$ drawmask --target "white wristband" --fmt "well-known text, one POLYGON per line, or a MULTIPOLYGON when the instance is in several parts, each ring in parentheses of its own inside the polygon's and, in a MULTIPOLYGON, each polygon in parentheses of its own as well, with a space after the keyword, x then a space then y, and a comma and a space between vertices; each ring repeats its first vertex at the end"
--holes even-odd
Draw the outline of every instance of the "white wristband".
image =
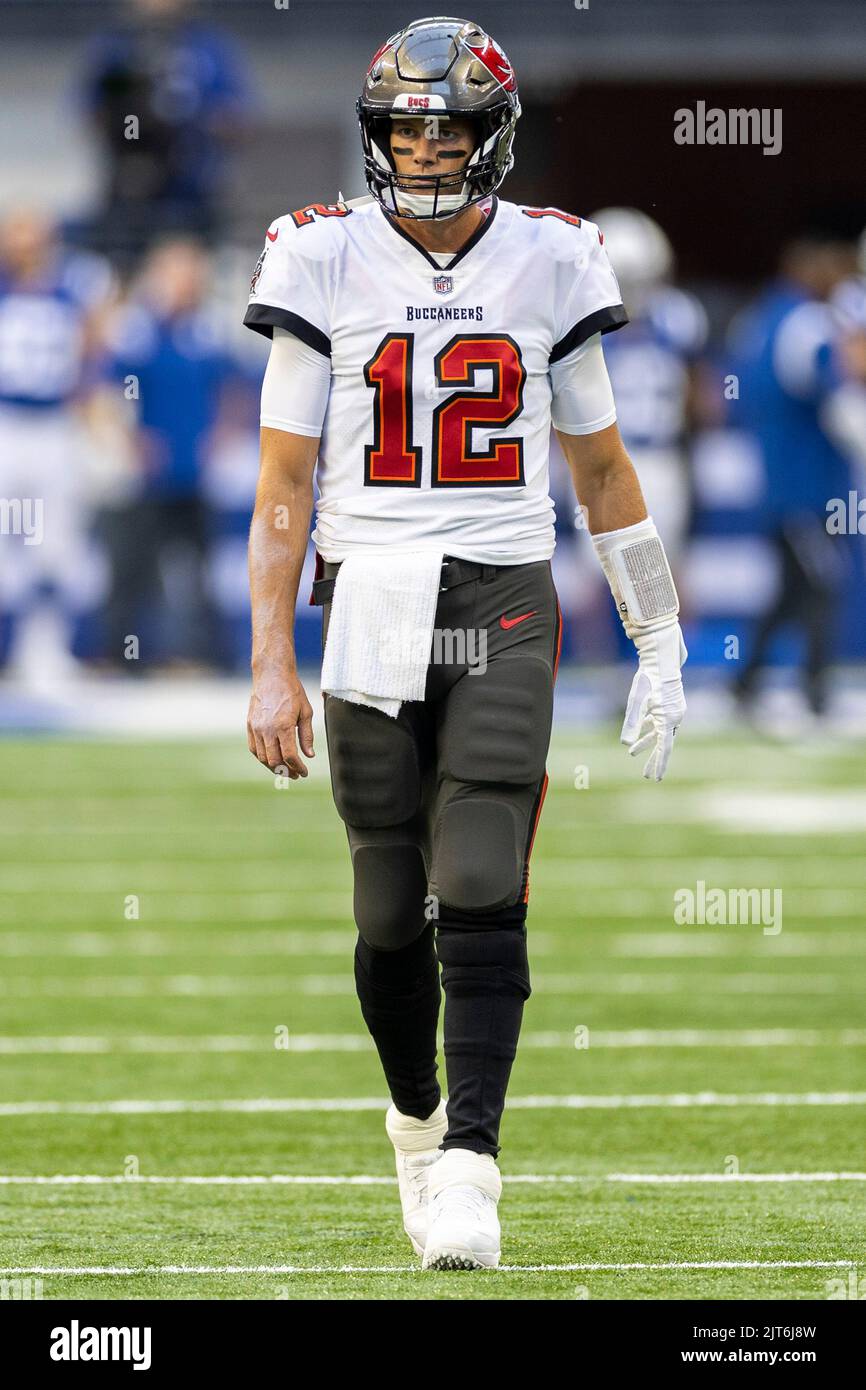
POLYGON ((608 581, 627 635, 632 638, 672 625, 679 614, 679 601, 665 552, 651 517, 640 522, 614 531, 594 535, 592 539, 603 570, 608 581))

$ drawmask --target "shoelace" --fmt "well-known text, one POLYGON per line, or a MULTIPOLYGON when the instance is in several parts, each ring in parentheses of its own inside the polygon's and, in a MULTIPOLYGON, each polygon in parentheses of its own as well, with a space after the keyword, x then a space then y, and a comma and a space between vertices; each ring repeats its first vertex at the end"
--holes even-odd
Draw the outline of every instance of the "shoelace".
POLYGON ((429 1169, 436 1160, 426 1156, 407 1159, 404 1166, 404 1172, 414 1198, 420 1203, 426 1198, 429 1169))
POLYGON ((447 1188, 437 1195, 435 1200, 438 1206, 447 1196, 449 1208, 457 1208, 469 1216, 475 1218, 486 1212, 492 1199, 479 1188, 467 1185, 447 1188))

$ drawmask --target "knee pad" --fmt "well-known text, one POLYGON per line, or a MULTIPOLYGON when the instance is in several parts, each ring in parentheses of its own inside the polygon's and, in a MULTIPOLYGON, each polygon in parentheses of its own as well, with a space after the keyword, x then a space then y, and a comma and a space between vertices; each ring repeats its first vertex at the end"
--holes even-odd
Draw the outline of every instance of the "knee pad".
POLYGON ((442 778, 434 829, 432 891, 448 906, 474 913, 493 910, 515 902, 522 890, 525 862, 539 788, 544 776, 552 713, 553 672, 549 664, 537 656, 505 658, 491 662, 483 676, 463 676, 449 695, 440 741, 439 765, 442 778))
POLYGON ((553 674, 550 665, 539 657, 513 657, 492 661, 482 676, 463 676, 449 694, 441 740, 440 764, 445 774, 456 782, 516 786, 535 785, 543 775, 552 724, 553 674))
POLYGON ((333 797, 339 814, 346 824, 360 829, 381 828, 404 824, 416 814, 421 801, 421 778, 415 741, 409 728, 379 711, 329 696, 325 702, 325 719, 333 797))
POLYGON ((433 863, 430 891, 447 907, 471 913, 495 910, 514 902, 522 886, 526 840, 526 827, 532 804, 532 789, 475 787, 460 790, 444 804, 434 830, 433 863))
POLYGON ((462 926, 440 924, 436 936, 437 951, 442 971, 442 986, 451 997, 496 993, 529 998, 531 992, 525 927, 513 925, 475 930, 474 924, 468 923, 462 926))
POLYGON ((418 846, 412 843, 390 844, 369 843, 357 846, 353 851, 354 881, 354 915, 360 936, 373 948, 380 951, 398 950, 415 940, 428 924, 425 915, 427 880, 423 856, 418 846))

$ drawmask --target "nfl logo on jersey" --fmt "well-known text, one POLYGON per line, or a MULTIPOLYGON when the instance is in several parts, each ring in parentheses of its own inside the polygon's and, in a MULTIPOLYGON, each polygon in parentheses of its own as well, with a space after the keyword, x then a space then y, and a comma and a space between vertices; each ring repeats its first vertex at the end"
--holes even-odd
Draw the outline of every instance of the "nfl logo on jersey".
POLYGON ((453 277, 449 275, 440 275, 434 278, 433 283, 435 291, 439 294, 447 294, 452 292, 453 288, 453 277))

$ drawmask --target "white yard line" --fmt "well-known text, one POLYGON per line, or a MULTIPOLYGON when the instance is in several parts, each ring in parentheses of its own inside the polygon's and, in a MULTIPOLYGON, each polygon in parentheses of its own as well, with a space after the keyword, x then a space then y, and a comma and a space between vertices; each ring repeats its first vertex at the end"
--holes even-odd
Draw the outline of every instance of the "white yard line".
POLYGON ((257 1035, 225 1036, 220 1035, 182 1036, 140 1035, 116 1036, 0 1037, 0 1055, 58 1054, 169 1053, 266 1053, 274 1050, 297 1053, 320 1052, 367 1052, 373 1047, 368 1035, 335 1034, 291 1035, 281 1040, 276 1048, 274 1033, 257 1035))
POLYGON ((624 932, 613 933, 608 940, 606 953, 618 957, 656 959, 693 957, 700 958, 747 954, 753 957, 814 957, 821 960, 830 956, 862 956, 866 951, 866 933, 830 930, 823 933, 784 929, 776 935, 764 935, 761 925, 717 926, 710 931, 684 926, 675 931, 638 933, 624 932))
MULTIPOLYGON (((349 974, 282 976, 272 974, 221 976, 209 975, 48 976, 8 976, 0 981, 0 998, 117 998, 195 997, 220 998, 288 996, 296 994, 317 997, 355 997, 355 983, 349 974)), ((832 975, 741 974, 692 976, 673 974, 642 974, 624 972, 620 975, 533 973, 533 987, 538 995, 652 995, 683 993, 709 995, 774 995, 784 997, 849 994, 861 995, 864 987, 859 974, 848 972, 832 975)))
MULTIPOLYGON (((38 1265, 15 1267, 0 1267, 0 1276, 68 1275, 73 1276, 142 1276, 186 1274, 199 1275, 298 1274, 421 1274, 420 1265, 342 1266, 309 1266, 282 1264, 264 1265, 179 1265, 125 1266, 121 1265, 61 1266, 38 1265)), ((856 1269, 855 1260, 833 1260, 725 1261, 600 1263, 596 1262, 528 1265, 501 1265, 498 1271, 524 1273, 547 1272, 590 1272, 797 1269, 856 1269)))
MULTIPOLYGON (((751 855, 716 855, 700 858, 700 876, 706 883, 721 886, 746 882, 767 885, 776 883, 783 872, 785 888, 796 892, 820 889, 866 889, 862 859, 853 848, 843 854, 825 857, 808 854, 785 861, 783 856, 761 852, 751 855), (840 865, 846 865, 848 872, 844 874, 840 865)), ((573 891, 576 884, 606 887, 615 883, 622 870, 622 857, 600 855, 585 857, 551 852, 541 856, 539 869, 545 895, 560 888, 573 891)), ((695 861, 692 853, 649 856, 631 875, 632 883, 652 891, 681 886, 685 868, 695 861)), ((135 871, 134 861, 121 869, 128 876, 121 881, 125 888, 130 870, 135 871)), ((80 866, 81 861, 72 861, 68 866, 73 871, 80 866)), ((560 827, 553 821, 549 829, 554 835, 560 827)), ((162 866, 155 864, 153 872, 157 874, 162 866)), ((636 859, 629 848, 629 861, 636 859)), ((21 872, 33 873, 29 866, 21 872)))
MULTIPOLYGON (((230 975, 186 974, 91 975, 73 976, 9 975, 0 980, 0 998, 38 998, 191 997, 224 998, 305 995, 320 997, 355 996, 355 985, 350 973, 295 975, 263 974, 230 975)), ((808 974, 756 973, 692 975, 672 972, 645 973, 625 972, 616 975, 533 972, 533 986, 537 994, 594 995, 724 994, 775 995, 783 997, 863 993, 864 985, 860 975, 841 970, 837 973, 808 974)))
MULTIPOLYGON (((243 1035, 47 1035, 0 1036, 0 1055, 122 1054, 131 1053, 155 1054, 264 1053, 275 1050, 293 1053, 364 1053, 372 1050, 372 1041, 367 1034, 291 1034, 276 1039, 274 1032, 243 1035)), ((832 1030, 778 1028, 758 1030, 644 1029, 623 1031, 589 1030, 580 1048, 627 1049, 719 1047, 744 1048, 790 1047, 866 1047, 866 1029, 832 1030)), ((574 1031, 528 1032, 520 1038, 523 1049, 551 1050, 572 1049, 576 1046, 574 1031)))
MULTIPOLYGON (((42 859, 33 864, 7 863, 4 867, 4 893, 29 895, 59 890, 65 895, 81 892, 126 895, 133 877, 141 893, 195 893, 188 886, 198 872, 206 881, 205 893, 224 887, 234 893, 303 893, 304 901, 333 895, 335 888, 322 889, 310 884, 306 866, 284 862, 276 852, 268 857, 244 858, 242 865, 212 856, 185 854, 182 860, 122 857, 109 860, 84 858, 42 859)), ((618 889, 615 885, 623 867, 621 857, 598 855, 587 857, 549 853, 539 859, 545 897, 558 889, 569 891, 601 888, 613 894, 634 892, 633 888, 618 889)), ((854 850, 828 858, 811 855, 794 858, 784 866, 784 886, 796 891, 833 890, 866 890, 862 854, 854 850)), ((740 883, 745 876, 750 883, 776 883, 780 872, 780 856, 763 853, 752 855, 718 855, 700 860, 700 876, 708 883, 740 883)), ((663 892, 682 878, 684 866, 693 860, 693 855, 670 855, 650 857, 632 877, 632 882, 650 892, 663 892)), ((332 858, 339 866, 345 895, 353 893, 341 843, 337 840, 332 858)), ((554 822, 549 829, 555 833, 560 827, 554 822)))
POLYGON ((605 1180, 611 1182, 650 1184, 713 1184, 744 1183, 749 1184, 866 1181, 866 1172, 844 1171, 838 1172, 743 1173, 731 1174, 706 1173, 696 1174, 654 1174, 612 1173, 606 1175, 605 1180))
POLYGON ((302 932, 275 928, 271 929, 253 928, 245 932, 226 932, 217 930, 199 940, 179 932, 142 929, 134 923, 118 921, 117 926, 85 932, 59 930, 52 932, 0 931, 0 955, 13 957, 72 956, 90 957, 129 956, 155 957, 181 955, 206 956, 211 960, 220 956, 301 955, 339 955, 350 960, 353 939, 348 927, 343 931, 302 932))
MULTIPOLYGON (((205 921, 217 926, 262 920, 280 922, 290 920, 298 898, 288 890, 265 892, 216 892, 168 890, 139 890, 138 896, 149 909, 149 917, 167 925, 179 925, 205 921)), ((96 893, 83 891, 68 897, 59 889, 46 889, 43 894, 53 899, 50 914, 52 923, 71 926, 90 921, 96 915, 113 915, 113 909, 124 924, 123 911, 125 894, 116 890, 96 893)), ((352 889, 343 893, 313 893, 303 896, 303 916, 306 921, 350 922, 352 918, 352 889)), ((14 912, 9 901, 0 914, 0 922, 16 925, 34 914, 33 899, 43 895, 33 887, 28 895, 18 894, 14 912)))
MULTIPOLYGON (((281 926, 253 927, 241 932, 215 929, 211 918, 191 919, 184 923, 185 931, 142 928, 140 924, 120 921, 115 925, 87 931, 60 929, 52 931, 0 930, 0 956, 24 959, 50 957, 112 958, 190 956, 200 958, 280 956, 336 956, 350 961, 353 939, 349 915, 337 914, 346 923, 345 928, 304 932, 281 926), (189 930, 200 926, 201 936, 189 930)), ((854 959, 866 955, 866 934, 836 929, 829 925, 820 933, 786 927, 777 935, 764 935, 761 925, 719 926, 707 931, 688 927, 659 932, 614 931, 604 934, 592 948, 596 956, 642 959, 696 959, 737 955, 765 961, 782 957, 813 957, 825 963, 829 957, 854 959)), ((562 952, 574 944, 556 929, 531 933, 531 952, 536 957, 562 952)), ((573 924, 573 913, 547 913, 547 920, 558 919, 573 924)))
MULTIPOLYGON (((207 934, 199 938, 187 932, 154 930, 141 930, 135 923, 119 922, 116 926, 90 931, 61 930, 49 932, 0 931, 0 957, 31 958, 66 956, 92 958, 143 956, 149 958, 185 956, 215 960, 221 957, 304 956, 338 956, 351 965, 354 938, 349 916, 345 916, 346 926, 341 930, 302 932, 286 927, 254 928, 241 932, 214 931, 212 922, 205 918, 198 923, 207 934)), ((551 954, 554 939, 549 932, 539 932, 532 938, 535 956, 551 954)))
POLYGON ((600 1109, 724 1107, 739 1108, 751 1106, 765 1107, 842 1106, 866 1105, 866 1092, 816 1092, 794 1093, 770 1092, 742 1093, 723 1093, 709 1091, 696 1093, 640 1094, 607 1095, 603 1094, 565 1095, 530 1095, 507 1100, 507 1107, 515 1109, 600 1109))
MULTIPOLYGON (((396 1177, 366 1174, 334 1175, 273 1174, 261 1175, 141 1175, 130 1177, 119 1174, 72 1174, 30 1175, 0 1175, 1 1186, 128 1186, 149 1185, 184 1186, 396 1186, 396 1177)), ((698 1173, 668 1174, 615 1173, 592 1175, 556 1174, 502 1174, 503 1183, 520 1186, 551 1185, 594 1185, 606 1183, 622 1183, 638 1185, 723 1184, 735 1183, 764 1184, 866 1182, 866 1172, 836 1172, 749 1173, 741 1174, 698 1173)))
MULTIPOLYGON (((615 974, 576 974, 545 972, 533 972, 532 983, 537 992, 547 994, 574 994, 651 995, 685 993, 691 995, 755 994, 788 996, 850 993, 862 996, 864 985, 859 974, 841 970, 837 973, 810 974, 741 972, 726 975, 706 972, 699 975, 673 972, 649 972, 644 974, 626 971, 615 974)), ((310 975, 296 982, 301 993, 328 994, 326 982, 341 983, 340 976, 310 975)), ((34 981, 39 983, 43 977, 35 976, 34 981)))
MULTIPOLYGON (((385 1111, 388 1101, 382 1097, 336 1098, 264 1098, 230 1100, 128 1099, 105 1101, 36 1101, 0 1102, 0 1117, 60 1115, 173 1114, 232 1113, 308 1113, 385 1111)), ((514 1110, 557 1109, 602 1110, 651 1108, 842 1107, 866 1105, 866 1091, 784 1093, 780 1092, 724 1093, 709 1091, 694 1093, 642 1094, 574 1094, 514 1096, 508 1098, 507 1109, 514 1110)))
MULTIPOLYGON (((131 878, 140 894, 159 898, 167 894, 182 901, 192 898, 206 898, 214 901, 270 899, 278 894, 284 907, 289 895, 303 894, 304 903, 352 902, 352 881, 347 880, 342 890, 318 888, 299 872, 292 876, 276 857, 241 862, 186 860, 180 863, 114 859, 107 863, 74 861, 4 866, 4 893, 27 898, 60 891, 66 899, 82 894, 106 897, 119 895, 122 899, 130 889, 131 878), (208 884, 200 889, 188 887, 198 876, 208 884), (272 877, 272 883, 262 882, 266 877, 272 877), (219 884, 224 878, 224 890, 219 884)), ((824 884, 812 884, 809 888, 822 888, 824 884)))
MULTIPOLYGON (((866 1045, 866 1030, 851 1029, 838 1031, 784 1028, 740 1030, 720 1029, 716 1030, 692 1029, 667 1030, 661 1029, 639 1029, 623 1031, 597 1030, 589 1028, 587 1032, 588 1047, 619 1049, 665 1047, 734 1047, 751 1048, 830 1045, 844 1047, 866 1045)), ((550 1032, 527 1033, 521 1040, 523 1047, 552 1049, 575 1045, 574 1033, 550 1032)))
MULTIPOLYGON (((215 924, 266 919, 278 921, 290 918, 293 903, 300 901, 305 920, 352 921, 352 886, 336 891, 304 887, 249 888, 233 891, 145 885, 132 868, 119 888, 66 885, 42 881, 39 866, 29 868, 29 882, 14 883, 8 890, 4 881, 4 905, 0 911, 0 922, 18 924, 31 910, 35 898, 52 897, 52 921, 73 925, 93 919, 94 912, 108 913, 118 904, 121 915, 130 880, 149 909, 149 916, 165 923, 184 924, 206 920, 215 924)), ((572 882, 546 883, 543 865, 538 871, 546 918, 571 921, 575 916, 574 901, 580 893, 580 917, 673 921, 675 886, 639 882, 627 889, 608 883, 586 885, 576 862, 572 882)), ((786 915, 789 920, 858 916, 865 887, 861 883, 845 887, 810 887, 788 884, 784 891, 789 897, 786 915)), ((731 882, 709 880, 702 865, 701 875, 708 888, 729 890, 731 882)), ((778 883, 778 873, 768 875, 763 887, 778 883)), ((742 883, 742 873, 728 875, 735 885, 742 883)), ((752 876, 747 885, 759 890, 761 886, 752 876)), ((694 887, 687 882, 676 889, 694 887)))
MULTIPOLYGON (((547 923, 572 922, 578 917, 582 925, 592 920, 645 921, 661 925, 667 922, 674 926, 674 890, 640 885, 632 889, 618 891, 600 886, 586 891, 581 884, 577 867, 572 888, 546 891, 544 885, 544 869, 541 865, 537 870, 539 896, 544 895, 543 913, 547 923), (576 913, 574 905, 579 893, 580 913, 576 913)), ((793 886, 784 890, 785 924, 805 922, 813 926, 815 919, 827 921, 829 931, 831 918, 860 918, 864 890, 852 888, 847 890, 806 890, 793 886)), ((746 922, 728 925, 710 921, 706 924, 720 931, 761 931, 761 923, 753 926, 746 922)), ((707 888, 723 888, 726 892, 731 884, 708 883, 707 888)), ((693 880, 677 887, 695 889, 693 880)), ((751 881, 744 888, 760 888, 761 884, 751 881)), ((173 916, 164 913, 166 921, 175 920, 173 916)), ((773 881, 762 886, 767 889, 773 881)))

